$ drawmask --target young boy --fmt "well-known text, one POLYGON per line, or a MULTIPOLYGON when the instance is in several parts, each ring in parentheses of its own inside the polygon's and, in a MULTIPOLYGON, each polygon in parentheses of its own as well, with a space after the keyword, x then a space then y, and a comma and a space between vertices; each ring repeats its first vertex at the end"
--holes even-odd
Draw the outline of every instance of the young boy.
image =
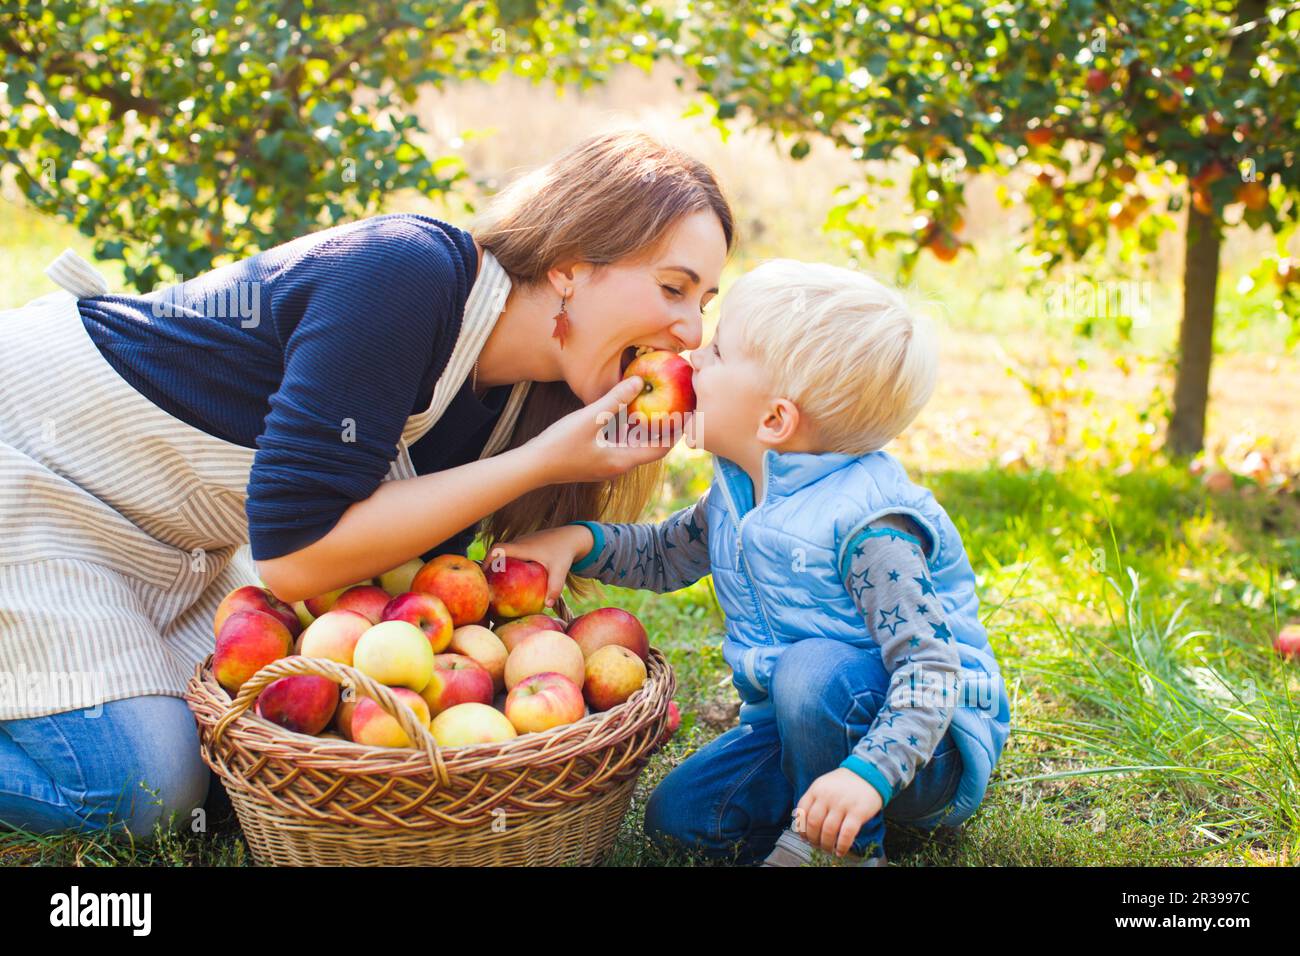
POLYGON ((740 277, 726 297, 714 341, 690 355, 697 402, 695 435, 714 456, 714 483, 701 499, 658 525, 579 522, 543 531, 503 546, 506 554, 541 561, 560 582, 566 569, 616 585, 663 592, 679 589, 710 573, 727 623, 723 651, 741 698, 740 723, 678 765, 652 793, 644 824, 652 839, 768 865, 805 865, 814 846, 843 857, 849 851, 865 865, 883 865, 884 816, 922 826, 959 825, 978 807, 1010 728, 1007 697, 978 610, 974 574, 954 525, 929 492, 910 481, 898 461, 880 449, 910 423, 932 394, 937 374, 936 346, 928 327, 895 291, 858 272, 777 258, 740 277))

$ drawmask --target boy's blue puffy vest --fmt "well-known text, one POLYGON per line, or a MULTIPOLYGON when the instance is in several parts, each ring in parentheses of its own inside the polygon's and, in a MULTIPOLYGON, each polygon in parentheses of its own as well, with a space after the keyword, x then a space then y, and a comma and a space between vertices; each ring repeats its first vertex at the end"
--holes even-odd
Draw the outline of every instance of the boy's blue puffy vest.
POLYGON ((961 658, 963 683, 950 729, 963 763, 963 776, 942 824, 956 827, 978 808, 1009 732, 1009 705, 1000 672, 978 614, 975 577, 956 528, 930 492, 912 482, 899 462, 883 450, 856 457, 837 453, 779 453, 768 448, 763 455, 764 497, 755 508, 752 482, 740 465, 715 454, 714 480, 707 504, 709 547, 714 587, 727 621, 723 652, 741 697, 741 720, 752 723, 773 718, 774 709, 768 693, 775 662, 785 646, 806 637, 830 638, 881 654, 843 582, 847 566, 845 547, 856 532, 885 513, 903 513, 915 520, 931 539, 927 557, 930 574, 961 658))

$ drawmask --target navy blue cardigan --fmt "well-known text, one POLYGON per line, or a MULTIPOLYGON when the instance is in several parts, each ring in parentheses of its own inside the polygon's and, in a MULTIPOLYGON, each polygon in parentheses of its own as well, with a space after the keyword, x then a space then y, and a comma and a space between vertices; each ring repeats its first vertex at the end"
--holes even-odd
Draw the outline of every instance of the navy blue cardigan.
MULTIPOLYGON (((326 534, 351 504, 369 497, 385 477, 407 417, 428 407, 434 386, 451 356, 479 263, 472 235, 437 219, 413 214, 375 216, 310 234, 178 284, 143 295, 107 295, 78 301, 85 328, 110 365, 133 387, 177 419, 234 444, 257 449, 248 486, 247 510, 252 556, 260 561, 296 551, 326 534)), ((422 475, 477 459, 511 390, 508 385, 493 389, 480 401, 466 381, 436 425, 410 449, 416 472, 422 475)), ((465 550, 472 539, 472 526, 426 554, 465 550)))

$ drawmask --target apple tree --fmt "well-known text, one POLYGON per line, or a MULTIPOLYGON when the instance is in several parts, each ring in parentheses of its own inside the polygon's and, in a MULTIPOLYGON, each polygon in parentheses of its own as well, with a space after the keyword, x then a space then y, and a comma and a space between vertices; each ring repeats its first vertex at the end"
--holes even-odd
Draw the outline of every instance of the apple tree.
POLYGON ((457 157, 427 155, 419 121, 410 108, 421 87, 477 79, 492 81, 504 72, 582 87, 602 80, 618 62, 649 64, 648 40, 633 27, 669 38, 677 20, 625 3, 582 4, 569 0, 356 0, 348 2, 217 0, 201 4, 146 0, 125 4, 101 0, 0 0, 0 154, 35 207, 74 223, 96 239, 96 257, 123 260, 128 281, 142 291, 176 275, 196 275, 222 260, 242 256, 338 221, 374 213, 389 191, 411 188, 433 195, 468 174, 457 157))
POLYGON ((1025 203, 1032 214, 1024 245, 1046 273, 1066 261, 1096 262, 1116 247, 1131 264, 1152 251, 1163 230, 1186 229, 1183 311, 1167 444, 1175 453, 1191 454, 1203 445, 1221 240, 1225 221, 1273 230, 1278 254, 1259 265, 1258 276, 1278 283, 1277 309, 1298 315, 1300 281, 1284 250, 1296 227, 1300 182, 1300 91, 1293 79, 1300 58, 1300 4, 1270 6, 1262 0, 1162 0, 970 2, 899 0, 878 5, 830 0, 711 0, 696 6, 685 60, 724 128, 743 108, 756 126, 794 137, 793 157, 805 155, 812 137, 825 137, 861 162, 862 178, 828 224, 869 256, 888 246, 901 250, 904 271, 926 250, 945 261, 960 255, 964 185, 973 173, 1024 173, 1024 191, 1005 190, 1005 201, 1025 203), (873 200, 891 182, 885 160, 903 161, 912 212, 905 223, 878 223, 873 200))

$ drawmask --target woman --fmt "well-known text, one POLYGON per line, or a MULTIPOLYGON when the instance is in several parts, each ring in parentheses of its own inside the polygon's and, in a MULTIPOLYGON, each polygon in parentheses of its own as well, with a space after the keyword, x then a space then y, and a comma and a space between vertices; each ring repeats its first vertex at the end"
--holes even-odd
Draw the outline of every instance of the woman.
POLYGON ((657 484, 664 447, 622 447, 600 440, 602 416, 636 394, 620 373, 638 345, 682 351, 700 346, 702 308, 714 294, 734 237, 731 210, 707 167, 641 133, 594 136, 502 191, 469 233, 427 216, 378 216, 303 237, 162 291, 140 296, 109 295, 98 272, 67 252, 46 273, 64 288, 0 319, 0 823, 39 832, 118 827, 145 836, 158 820, 183 818, 205 800, 210 774, 199 758, 194 721, 181 697, 194 665, 213 649, 212 617, 225 593, 259 578, 290 603, 382 573, 414 557, 465 549, 478 529, 492 542, 577 518, 634 519, 657 484))

